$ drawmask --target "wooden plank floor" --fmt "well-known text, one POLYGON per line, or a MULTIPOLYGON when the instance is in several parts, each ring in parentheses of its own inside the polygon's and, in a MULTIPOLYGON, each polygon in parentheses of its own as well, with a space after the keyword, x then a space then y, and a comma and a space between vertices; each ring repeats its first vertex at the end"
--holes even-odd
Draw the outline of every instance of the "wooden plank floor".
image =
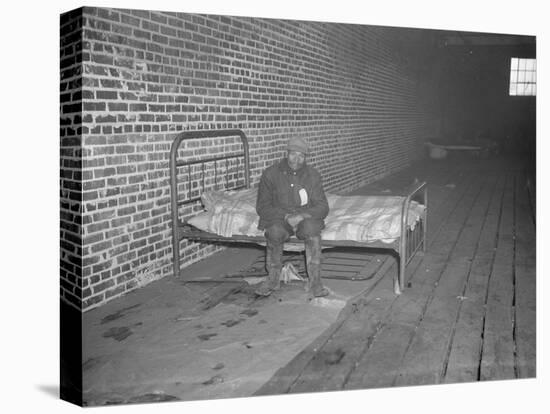
POLYGON ((409 184, 412 177, 427 181, 429 196, 428 231, 428 247, 424 256, 419 255, 406 267, 412 286, 396 297, 392 290, 392 279, 396 271, 396 265, 381 267, 385 273, 373 287, 349 304, 333 327, 281 369, 255 394, 259 395, 445 383, 527 378, 536 376, 536 258, 534 192, 534 161, 516 159, 478 159, 457 157, 443 162, 425 162, 354 193, 389 189, 394 193, 409 184))

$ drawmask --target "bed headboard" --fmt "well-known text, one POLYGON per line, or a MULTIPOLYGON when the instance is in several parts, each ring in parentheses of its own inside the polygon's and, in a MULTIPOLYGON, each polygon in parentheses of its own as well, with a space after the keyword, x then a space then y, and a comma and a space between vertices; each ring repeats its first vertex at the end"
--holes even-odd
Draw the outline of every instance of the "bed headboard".
POLYGON ((171 208, 173 221, 177 222, 179 207, 199 201, 202 193, 207 188, 216 189, 220 184, 224 190, 233 190, 250 187, 250 164, 248 140, 244 132, 239 129, 225 129, 223 130, 202 130, 182 132, 175 138, 171 146, 169 163, 170 171, 171 208), (216 151, 217 145, 208 145, 208 139, 214 140, 221 138, 233 138, 237 144, 222 145, 231 149, 228 152, 216 151), (188 144, 193 146, 189 149, 183 148, 188 144), (205 145, 199 145, 204 139, 205 145))

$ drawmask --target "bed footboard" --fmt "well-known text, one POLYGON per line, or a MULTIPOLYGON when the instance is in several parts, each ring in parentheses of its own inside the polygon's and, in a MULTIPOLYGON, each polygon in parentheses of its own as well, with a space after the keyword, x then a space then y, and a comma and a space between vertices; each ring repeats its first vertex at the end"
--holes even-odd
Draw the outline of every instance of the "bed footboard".
POLYGON ((402 207, 400 236, 398 250, 398 271, 397 276, 394 280, 394 292, 399 295, 406 286, 410 286, 410 282, 407 282, 406 271, 406 266, 421 248, 424 253, 426 249, 427 213, 428 205, 427 182, 415 182, 410 186, 406 192, 402 207), (413 200, 417 201, 425 207, 422 215, 419 221, 412 229, 407 226, 407 220, 410 205, 413 200))

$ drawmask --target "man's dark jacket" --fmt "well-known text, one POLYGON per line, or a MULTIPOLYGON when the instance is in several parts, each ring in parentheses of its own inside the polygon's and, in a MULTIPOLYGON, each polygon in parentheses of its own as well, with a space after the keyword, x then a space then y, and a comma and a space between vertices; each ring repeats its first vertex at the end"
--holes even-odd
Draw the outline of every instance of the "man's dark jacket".
POLYGON ((256 210, 260 218, 258 228, 263 230, 275 223, 284 223, 285 214, 304 213, 315 219, 323 220, 328 214, 329 208, 319 172, 314 168, 305 164, 297 171, 293 171, 289 166, 286 157, 279 162, 267 168, 263 173, 260 181, 256 206, 256 210), (307 204, 303 205, 299 193, 302 188, 307 192, 307 204))

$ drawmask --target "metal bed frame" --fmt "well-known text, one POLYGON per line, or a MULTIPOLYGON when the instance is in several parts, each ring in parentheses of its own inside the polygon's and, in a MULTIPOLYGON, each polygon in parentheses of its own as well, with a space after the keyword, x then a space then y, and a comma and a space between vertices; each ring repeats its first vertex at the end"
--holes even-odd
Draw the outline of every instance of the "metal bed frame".
MULTIPOLYGON (((188 224, 186 220, 180 220, 179 213, 179 207, 186 205, 191 205, 201 200, 201 193, 206 189, 205 174, 205 164, 214 162, 214 185, 217 181, 218 162, 225 163, 225 190, 234 190, 250 188, 250 161, 248 140, 244 132, 239 129, 224 129, 222 130, 207 130, 187 131, 179 134, 172 143, 170 155, 171 222, 172 234, 173 266, 174 277, 178 275, 180 270, 180 253, 179 244, 184 239, 197 242, 226 243, 265 243, 265 238, 242 235, 234 235, 230 237, 225 237, 200 230, 188 224), (200 159, 182 160, 178 153, 183 141, 221 137, 240 137, 242 149, 238 152, 219 156, 208 156, 200 159), (229 171, 228 164, 229 160, 237 160, 238 164, 243 170, 242 182, 239 182, 238 175, 233 186, 229 187, 229 171), (178 168, 187 168, 187 196, 180 200, 178 186, 178 176, 185 175, 178 173, 178 168), (200 190, 194 189, 192 181, 192 166, 200 166, 201 180, 199 178, 200 190)), ((425 182, 415 183, 406 191, 401 210, 401 218, 400 235, 393 243, 385 243, 379 240, 366 242, 360 242, 349 240, 322 240, 322 247, 350 247, 371 248, 388 250, 397 255, 398 267, 398 272, 394 280, 394 292, 399 295, 405 286, 411 286, 406 281, 406 266, 420 249, 425 253, 426 245, 427 215, 427 186, 425 182), (406 220, 411 201, 418 196, 425 207, 424 212, 414 230, 408 228, 406 220)), ((291 238, 289 242, 299 242, 297 238, 291 238)))

